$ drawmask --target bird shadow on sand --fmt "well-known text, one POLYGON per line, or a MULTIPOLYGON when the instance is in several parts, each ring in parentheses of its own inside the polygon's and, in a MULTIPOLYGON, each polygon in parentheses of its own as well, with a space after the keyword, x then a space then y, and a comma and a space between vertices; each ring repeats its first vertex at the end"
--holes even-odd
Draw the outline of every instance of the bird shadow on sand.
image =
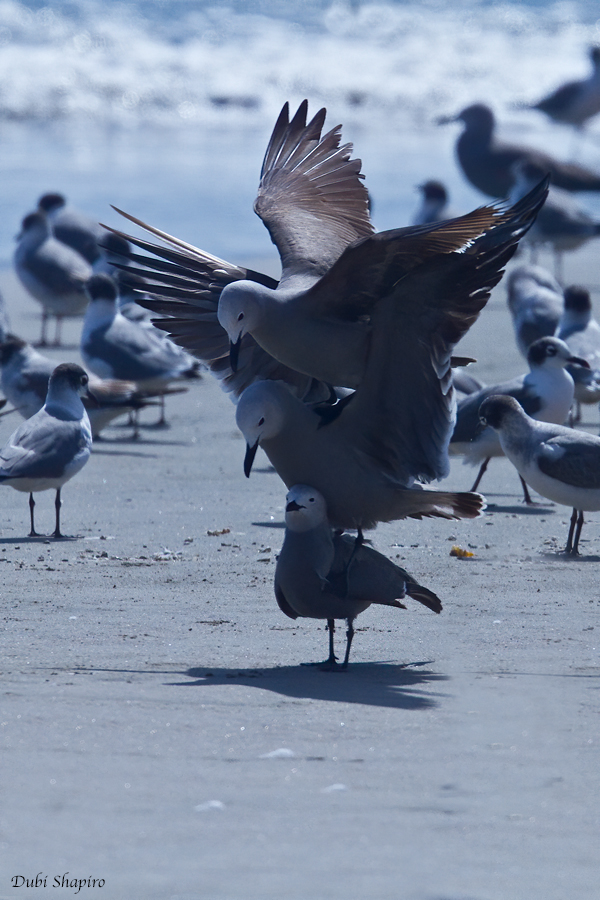
POLYGON ((261 667, 244 669, 220 667, 192 667, 182 671, 161 668, 131 669, 119 669, 90 666, 71 666, 67 671, 77 674, 103 673, 123 676, 123 680, 131 682, 133 676, 148 675, 154 678, 158 675, 185 676, 186 681, 167 681, 165 686, 176 687, 207 688, 219 686, 239 686, 257 688, 285 697, 305 700, 309 699, 330 702, 340 702, 410 710, 426 710, 438 707, 441 699, 449 694, 427 690, 428 686, 449 680, 449 676, 434 672, 429 668, 434 661, 424 661, 400 665, 386 662, 366 663, 351 663, 347 670, 326 671, 312 665, 261 667))
POLYGON ((427 661, 400 665, 382 662, 372 663, 351 663, 346 670, 325 671, 318 666, 308 665, 272 667, 246 669, 206 667, 192 667, 183 674, 194 680, 174 683, 174 685, 201 688, 227 684, 233 684, 254 687, 292 698, 351 703, 373 706, 415 710, 436 708, 443 694, 425 690, 429 684, 448 681, 448 676, 433 672, 429 667, 432 662, 427 661))
POLYGON ((522 501, 515 503, 507 503, 497 502, 494 498, 499 498, 513 499, 513 495, 501 494, 490 494, 485 495, 487 503, 486 509, 486 513, 504 513, 516 515, 542 516, 553 515, 555 512, 554 504, 549 501, 535 501, 530 505, 526 504, 522 501))

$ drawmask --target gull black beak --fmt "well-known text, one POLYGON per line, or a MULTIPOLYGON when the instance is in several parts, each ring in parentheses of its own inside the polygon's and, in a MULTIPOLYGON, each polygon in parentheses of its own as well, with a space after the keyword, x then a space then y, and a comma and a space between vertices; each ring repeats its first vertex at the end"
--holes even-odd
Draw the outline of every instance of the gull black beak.
POLYGON ((248 443, 244 460, 244 473, 249 479, 253 464, 259 444, 258 440, 251 447, 248 443))
POLYGON ((242 339, 242 335, 241 332, 238 338, 235 342, 230 341, 230 366, 233 373, 236 373, 238 368, 239 354, 240 347, 242 339))
POLYGON ((298 504, 296 501, 293 500, 288 503, 286 507, 285 512, 299 511, 301 509, 306 508, 303 506, 298 504))
POLYGON ((582 358, 574 356, 572 356, 567 359, 567 363, 573 364, 589 369, 591 368, 588 361, 582 358))
POLYGON ((98 409, 101 405, 99 400, 90 390, 88 386, 82 396, 82 400, 84 405, 86 409, 98 409))

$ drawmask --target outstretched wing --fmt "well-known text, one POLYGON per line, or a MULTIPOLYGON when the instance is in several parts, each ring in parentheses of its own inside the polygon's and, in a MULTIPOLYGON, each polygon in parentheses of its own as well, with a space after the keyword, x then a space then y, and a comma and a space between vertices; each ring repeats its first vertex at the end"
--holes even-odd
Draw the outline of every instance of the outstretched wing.
POLYGON ((348 430, 347 439, 351 440, 392 478, 407 484, 412 477, 427 481, 444 477, 449 473, 448 446, 454 425, 455 403, 451 372, 451 354, 454 347, 478 317, 516 248, 519 239, 532 221, 538 205, 539 197, 527 211, 521 206, 513 208, 514 216, 496 226, 462 252, 444 253, 428 260, 399 281, 388 295, 374 307, 372 318, 372 340, 365 379, 339 417, 329 427, 348 430))
POLYGON ((263 162, 259 187, 254 209, 263 221, 280 253, 283 272, 282 279, 297 274, 320 276, 327 272, 348 245, 373 233, 368 210, 368 193, 362 182, 361 160, 351 158, 352 143, 341 144, 340 124, 321 137, 326 111, 322 108, 307 125, 306 121, 308 104, 305 99, 290 122, 288 102, 283 107, 270 139, 263 162))
POLYGON ((241 344, 237 370, 234 374, 229 363, 229 337, 218 321, 217 313, 220 294, 225 285, 237 280, 251 280, 273 288, 277 287, 277 281, 261 273, 231 264, 194 247, 117 209, 125 217, 158 237, 169 246, 159 245, 112 229, 108 230, 124 238, 145 254, 134 252, 123 258, 122 270, 144 279, 140 285, 131 283, 138 295, 137 303, 162 317, 153 320, 154 325, 167 333, 174 342, 202 360, 221 382, 223 388, 237 398, 248 385, 259 379, 283 380, 301 399, 324 400, 329 396, 329 389, 315 380, 280 363, 260 347, 248 333, 244 336, 241 344))

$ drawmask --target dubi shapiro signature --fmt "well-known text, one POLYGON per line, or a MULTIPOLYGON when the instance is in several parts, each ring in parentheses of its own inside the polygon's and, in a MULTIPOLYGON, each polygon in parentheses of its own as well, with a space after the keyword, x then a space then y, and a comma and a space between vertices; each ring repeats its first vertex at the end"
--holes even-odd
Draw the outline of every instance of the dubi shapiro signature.
POLYGON ((84 888, 104 887, 105 883, 105 878, 94 878, 90 876, 86 878, 78 878, 70 876, 69 872, 56 876, 51 877, 40 872, 33 878, 29 878, 23 875, 15 875, 11 877, 12 888, 22 887, 31 888, 36 887, 73 888, 76 895, 84 888))

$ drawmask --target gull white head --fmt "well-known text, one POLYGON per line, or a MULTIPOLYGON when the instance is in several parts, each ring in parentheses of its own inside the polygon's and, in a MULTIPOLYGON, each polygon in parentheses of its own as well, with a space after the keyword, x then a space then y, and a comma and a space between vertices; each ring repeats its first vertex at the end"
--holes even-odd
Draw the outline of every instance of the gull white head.
POLYGON ((218 319, 223 328, 227 331, 230 341, 230 362, 232 370, 236 372, 240 346, 243 336, 247 333, 253 334, 259 327, 265 315, 263 298, 269 289, 255 282, 249 281, 236 281, 225 286, 220 295, 218 307, 218 319))
POLYGON ((315 529, 327 521, 327 510, 324 498, 316 489, 306 485, 299 484, 292 487, 286 496, 285 523, 289 530, 299 533, 315 529))
POLYGON ((49 378, 47 398, 44 405, 47 412, 61 419, 80 419, 86 415, 81 399, 83 397, 90 398, 88 385, 89 377, 81 366, 71 363, 64 363, 58 365, 53 371, 49 378))
POLYGON ((254 459, 260 442, 274 438, 280 433, 283 428, 285 420, 285 405, 286 397, 292 397, 281 382, 265 381, 259 381, 249 386, 241 395, 236 410, 236 422, 247 443, 247 449, 244 465, 244 473, 249 477, 254 459))

